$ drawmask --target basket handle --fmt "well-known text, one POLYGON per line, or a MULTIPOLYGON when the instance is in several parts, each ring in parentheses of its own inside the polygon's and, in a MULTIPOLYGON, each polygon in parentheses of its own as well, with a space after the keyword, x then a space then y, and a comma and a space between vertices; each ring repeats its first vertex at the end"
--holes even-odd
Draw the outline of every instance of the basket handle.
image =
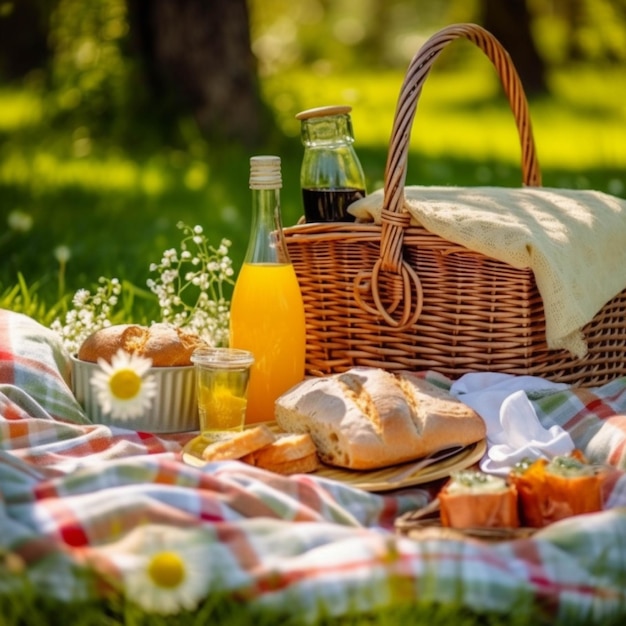
POLYGON ((413 58, 410 63, 398 98, 385 171, 384 198, 381 217, 382 222, 380 256, 374 271, 368 277, 360 276, 354 291, 361 306, 373 313, 383 316, 389 325, 404 329, 415 323, 421 313, 422 293, 419 277, 402 258, 403 233, 410 223, 410 216, 404 206, 405 202, 404 189, 406 178, 410 133, 422 87, 435 60, 447 45, 456 39, 465 38, 477 45, 494 64, 514 115, 521 145, 523 184, 529 186, 541 186, 541 177, 525 92, 508 53, 490 32, 475 24, 455 24, 444 28, 429 38, 413 58), (388 275, 385 281, 392 282, 384 287, 388 293, 398 293, 387 310, 381 300, 379 277, 381 272, 388 275), (360 295, 365 283, 371 292, 376 307, 366 305, 360 295), (401 318, 396 321, 390 314, 397 310, 401 302, 403 306, 401 318), (412 290, 410 282, 415 290, 417 300, 415 308, 409 294, 412 290))

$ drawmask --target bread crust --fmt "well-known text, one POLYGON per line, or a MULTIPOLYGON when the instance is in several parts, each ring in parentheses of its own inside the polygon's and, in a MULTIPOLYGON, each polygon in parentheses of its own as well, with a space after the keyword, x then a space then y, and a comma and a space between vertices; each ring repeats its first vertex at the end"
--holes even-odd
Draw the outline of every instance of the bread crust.
POLYGON ((380 468, 426 456, 444 448, 469 445, 483 439, 486 434, 485 423, 473 410, 455 399, 446 391, 408 372, 393 373, 377 368, 355 367, 342 374, 307 379, 284 394, 276 402, 276 421, 282 430, 292 432, 309 432, 315 444, 322 462, 336 466, 363 470, 380 468))
POLYGON ((156 323, 148 327, 134 324, 127 324, 115 325, 98 330, 87 337, 80 347, 77 355, 78 359, 91 362, 97 362, 98 358, 102 358, 109 362, 118 350, 122 349, 129 353, 152 359, 153 367, 184 366, 191 365, 191 355, 195 349, 207 345, 198 336, 171 325, 163 323, 156 323))

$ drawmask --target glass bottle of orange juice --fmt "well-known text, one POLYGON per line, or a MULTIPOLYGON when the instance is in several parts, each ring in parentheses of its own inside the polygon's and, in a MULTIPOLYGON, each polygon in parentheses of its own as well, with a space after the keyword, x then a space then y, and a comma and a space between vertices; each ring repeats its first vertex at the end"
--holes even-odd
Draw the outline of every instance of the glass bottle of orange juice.
POLYGON ((283 234, 280 204, 280 190, 282 186, 280 157, 275 156, 255 156, 250 159, 250 185, 252 200, 252 219, 250 237, 243 264, 237 277, 231 302, 230 335, 230 347, 252 351, 254 359, 250 374, 246 420, 246 424, 274 420, 274 404, 279 395, 304 379, 305 349, 305 320, 303 302, 294 268, 290 260, 283 234))

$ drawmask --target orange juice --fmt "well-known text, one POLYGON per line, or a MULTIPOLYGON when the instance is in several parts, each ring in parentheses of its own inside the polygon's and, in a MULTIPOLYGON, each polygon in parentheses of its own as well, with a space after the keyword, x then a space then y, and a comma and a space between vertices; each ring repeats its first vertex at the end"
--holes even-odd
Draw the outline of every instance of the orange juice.
POLYGON ((302 298, 294 269, 290 263, 244 263, 237 278, 231 303, 230 338, 231 347, 252 351, 255 360, 251 368, 246 417, 246 423, 251 423, 274 420, 274 402, 282 393, 303 380, 305 356, 305 324, 302 298))

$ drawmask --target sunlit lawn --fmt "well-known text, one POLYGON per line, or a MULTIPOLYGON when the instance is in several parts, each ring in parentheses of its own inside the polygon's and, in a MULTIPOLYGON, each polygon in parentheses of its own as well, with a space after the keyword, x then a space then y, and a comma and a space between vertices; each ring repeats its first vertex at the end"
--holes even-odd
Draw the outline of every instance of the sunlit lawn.
MULTIPOLYGON (((59 265, 53 253, 58 246, 67 246, 71 254, 60 290, 68 292, 94 284, 100 275, 123 278, 143 287, 150 262, 159 260, 162 251, 178 243, 177 220, 203 225, 215 244, 224 236, 234 241, 231 253, 236 266, 241 260, 248 234, 249 194, 247 187, 249 153, 234 145, 227 148, 207 145, 190 126, 186 132, 192 139, 188 150, 159 149, 149 154, 120 150, 111 145, 90 141, 88 128, 45 128, 41 121, 46 100, 34 92, 5 90, 0 93, 0 205, 3 227, 0 236, 0 296, 16 283, 18 271, 48 305, 59 300, 59 265), (7 214, 17 210, 33 217, 33 228, 27 233, 14 232, 4 226, 7 214)), ((488 60, 479 58, 461 74, 436 65, 428 78, 419 105, 413 129, 408 184, 520 185, 520 152, 513 118, 488 60)), ((555 93, 549 98, 531 101, 530 109, 545 186, 600 189, 626 198, 626 72, 621 68, 600 72, 585 67, 576 72, 554 74, 551 80, 555 93)), ((279 152, 283 159, 283 212, 285 225, 293 224, 301 214, 298 180, 301 150, 295 111, 332 102, 352 104, 357 149, 362 159, 370 190, 381 186, 390 131, 403 72, 360 72, 341 76, 321 71, 311 80, 311 74, 300 71, 264 79, 263 88, 286 138, 279 146, 263 146, 265 152, 279 152)))
MULTIPOLYGON (((582 172, 587 167, 626 168, 626 73, 623 66, 599 72, 591 66, 554 74, 549 78, 554 94, 542 100, 531 100, 530 109, 540 160, 546 170, 567 168, 582 172)), ((478 59, 469 72, 462 74, 441 69, 435 64, 427 79, 419 102, 411 145, 427 158, 453 157, 476 160, 498 160, 516 164, 519 157, 512 113, 503 104, 502 90, 495 73, 486 59, 478 59)), ((282 75, 266 83, 266 90, 279 114, 284 131, 295 136, 299 130, 292 112, 324 102, 346 102, 354 106, 352 116, 359 146, 379 147, 388 143, 396 101, 403 75, 396 72, 377 72, 350 76, 347 80, 321 74, 316 81, 303 74, 282 75)))

